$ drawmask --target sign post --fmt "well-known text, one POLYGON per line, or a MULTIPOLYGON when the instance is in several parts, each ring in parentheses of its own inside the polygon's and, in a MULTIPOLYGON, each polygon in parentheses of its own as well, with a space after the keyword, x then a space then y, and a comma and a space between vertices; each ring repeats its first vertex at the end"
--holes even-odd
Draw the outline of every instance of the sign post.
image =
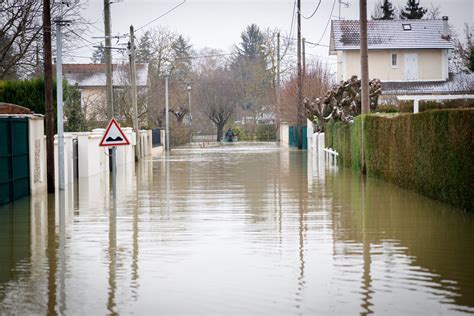
POLYGON ((113 117, 109 123, 107 127, 106 131, 99 145, 99 146, 104 147, 112 147, 112 183, 113 199, 116 200, 116 150, 118 146, 130 145, 129 141, 121 129, 117 121, 113 117))

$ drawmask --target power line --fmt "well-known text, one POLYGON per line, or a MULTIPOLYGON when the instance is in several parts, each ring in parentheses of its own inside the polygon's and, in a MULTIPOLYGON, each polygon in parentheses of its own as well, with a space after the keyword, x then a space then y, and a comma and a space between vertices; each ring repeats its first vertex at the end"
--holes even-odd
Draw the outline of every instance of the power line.
POLYGON ((325 28, 321 37, 317 43, 316 45, 319 45, 322 40, 323 39, 326 32, 329 24, 331 20, 334 8, 335 8, 336 0, 334 0, 333 3, 333 5, 327 22, 325 28))
MULTIPOLYGON (((292 17, 290 28, 290 30, 289 37, 284 37, 288 39, 292 39, 292 34, 293 30, 294 20, 296 8, 296 1, 294 1, 294 3, 292 17)), ((286 45, 285 50, 282 55, 283 56, 285 56, 289 47, 291 44, 290 42, 286 45)))
POLYGON ((305 17, 302 13, 301 16, 305 19, 311 19, 317 11, 321 3, 321 0, 319 0, 319 1, 313 13, 308 17, 305 17))
POLYGON ((167 11, 161 15, 147 23, 140 27, 135 30, 138 31, 151 24, 161 18, 167 15, 173 11, 175 10, 186 2, 186 0, 182 0, 184 1, 180 3, 167 11))

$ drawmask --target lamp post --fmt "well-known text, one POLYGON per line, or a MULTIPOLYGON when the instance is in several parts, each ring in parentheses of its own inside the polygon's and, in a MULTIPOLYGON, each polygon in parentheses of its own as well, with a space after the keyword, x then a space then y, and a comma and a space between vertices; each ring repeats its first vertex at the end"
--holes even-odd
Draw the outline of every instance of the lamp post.
POLYGON ((187 87, 188 97, 189 110, 190 128, 190 145, 192 142, 193 133, 192 128, 192 116, 191 99, 191 93, 192 89, 191 84, 193 82, 189 82, 187 87))
POLYGON ((169 103, 168 88, 169 74, 166 74, 165 77, 165 107, 166 127, 166 135, 165 139, 166 143, 165 148, 166 152, 169 152, 170 149, 169 144, 169 139, 170 135, 169 130, 169 103))

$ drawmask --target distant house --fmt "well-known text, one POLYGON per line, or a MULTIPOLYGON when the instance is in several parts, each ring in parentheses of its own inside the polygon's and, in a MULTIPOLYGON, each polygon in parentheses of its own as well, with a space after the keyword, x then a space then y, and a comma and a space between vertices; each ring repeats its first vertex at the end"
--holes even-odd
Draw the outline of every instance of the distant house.
MULTIPOLYGON (((100 107, 106 108, 106 64, 63 64, 63 75, 67 80, 70 85, 77 85, 81 93, 81 105, 87 117, 100 107)), ((118 65, 113 64, 113 85, 114 95, 129 86, 129 64, 118 65)), ((136 64, 137 89, 139 93, 146 93, 148 86, 148 64, 136 64)))
MULTIPOLYGON (((474 76, 467 74, 449 74, 449 58, 454 46, 449 35, 448 18, 444 16, 442 20, 370 20, 367 25, 368 33, 368 44, 369 78, 379 78, 383 83, 383 95, 395 97, 402 99, 415 101, 415 112, 419 100, 426 99, 445 99, 473 97, 474 76)), ((336 20, 332 22, 329 50, 331 55, 337 55, 337 81, 346 80, 353 75, 360 76, 360 36, 358 20, 336 20)))

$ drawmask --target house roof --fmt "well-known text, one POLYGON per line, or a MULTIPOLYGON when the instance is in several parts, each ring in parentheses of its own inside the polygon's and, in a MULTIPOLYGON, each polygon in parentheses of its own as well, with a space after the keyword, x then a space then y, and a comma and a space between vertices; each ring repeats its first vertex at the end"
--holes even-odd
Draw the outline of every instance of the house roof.
MULTIPOLYGON (((101 87, 106 85, 106 64, 62 64, 63 74, 70 84, 76 84, 80 87, 101 87)), ((113 64, 113 77, 112 81, 114 86, 123 86, 128 85, 129 77, 129 65, 125 64, 121 65, 113 64)), ((148 81, 148 64, 144 63, 137 64, 136 65, 136 70, 137 86, 146 86, 148 81)))
POLYGON ((474 94, 474 73, 460 73, 458 74, 450 74, 448 81, 432 81, 418 82, 414 81, 400 82, 384 82, 382 95, 421 95, 444 94, 474 94))
MULTIPOLYGON (((444 24, 448 21, 440 20, 367 20, 368 40, 368 49, 425 49, 429 48, 442 49, 453 49, 454 47, 448 36, 443 36, 444 24)), ((330 53, 334 54, 339 50, 358 50, 360 46, 360 28, 358 20, 333 20, 331 26, 330 53)))

